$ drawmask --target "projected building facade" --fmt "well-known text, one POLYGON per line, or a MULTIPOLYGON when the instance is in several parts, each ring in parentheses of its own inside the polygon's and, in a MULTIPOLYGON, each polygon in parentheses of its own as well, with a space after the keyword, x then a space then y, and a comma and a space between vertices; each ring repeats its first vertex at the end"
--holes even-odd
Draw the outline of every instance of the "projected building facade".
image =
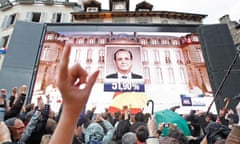
MULTIPOLYGON (((103 107, 107 107, 110 102, 114 92, 107 92, 102 89, 105 81, 106 69, 106 48, 110 46, 133 47, 139 47, 141 50, 141 64, 144 77, 145 93, 161 107, 167 107, 177 105, 180 103, 180 95, 197 95, 212 96, 212 92, 204 59, 202 55, 201 47, 198 35, 193 33, 185 34, 179 34, 174 35, 166 33, 132 32, 100 32, 74 33, 66 34, 55 32, 48 32, 45 37, 40 58, 40 61, 36 78, 32 100, 34 101, 39 95, 52 94, 53 99, 59 101, 60 96, 56 89, 56 75, 60 57, 65 46, 70 46, 72 50, 70 61, 70 65, 77 63, 81 64, 87 71, 90 74, 97 69, 101 71, 97 80, 96 89, 89 103, 97 103, 103 107), (99 94, 104 101, 99 100, 97 97, 99 94), (167 98, 171 98, 171 101, 167 102, 167 98)), ((140 65, 135 65, 136 69, 140 65)))

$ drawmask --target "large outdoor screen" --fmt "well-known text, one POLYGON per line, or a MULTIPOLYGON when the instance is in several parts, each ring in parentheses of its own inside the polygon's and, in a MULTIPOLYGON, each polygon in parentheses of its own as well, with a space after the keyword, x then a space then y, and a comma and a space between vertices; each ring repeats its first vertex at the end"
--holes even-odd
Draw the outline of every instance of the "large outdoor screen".
MULTIPOLYGON (((71 46, 70 62, 69 66, 78 63, 90 74, 99 69, 100 71, 97 81, 93 88, 86 108, 97 106, 97 113, 107 109, 112 110, 113 105, 119 107, 139 108, 146 112, 150 112, 154 108, 153 112, 160 110, 177 106, 181 107, 175 110, 180 113, 186 113, 193 109, 206 111, 213 98, 213 92, 211 87, 205 62, 203 55, 199 36, 195 30, 197 26, 193 27, 182 26, 176 29, 176 26, 171 27, 167 26, 145 25, 87 25, 47 25, 47 27, 40 50, 37 71, 37 73, 33 82, 33 86, 31 102, 36 103, 38 97, 45 99, 46 95, 50 96, 50 100, 53 110, 57 112, 62 102, 61 96, 56 84, 56 76, 60 59, 64 48, 68 46, 71 46), (121 94, 126 96, 120 100, 116 104, 115 99, 120 98, 121 94), (153 106, 147 105, 148 100, 153 102, 153 106), (134 101, 138 104, 129 104, 129 101, 134 101)), ((215 112, 215 108, 210 109, 215 112)))

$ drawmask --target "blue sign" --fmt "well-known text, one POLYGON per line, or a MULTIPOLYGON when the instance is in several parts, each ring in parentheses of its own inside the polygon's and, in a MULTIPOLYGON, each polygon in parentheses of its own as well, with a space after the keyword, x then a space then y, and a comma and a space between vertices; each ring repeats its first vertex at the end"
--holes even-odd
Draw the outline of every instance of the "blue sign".
POLYGON ((113 91, 117 92, 115 91, 120 92, 144 92, 145 90, 144 84, 143 83, 129 82, 120 81, 116 82, 117 81, 109 83, 104 83, 104 91, 113 91))
POLYGON ((192 106, 192 102, 191 97, 189 97, 185 95, 180 95, 182 104, 182 106, 192 106))

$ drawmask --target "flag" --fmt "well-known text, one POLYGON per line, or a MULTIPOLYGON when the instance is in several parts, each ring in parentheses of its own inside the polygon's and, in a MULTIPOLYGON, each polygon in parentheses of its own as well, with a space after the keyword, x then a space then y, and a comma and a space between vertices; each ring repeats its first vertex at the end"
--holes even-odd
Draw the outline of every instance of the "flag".
POLYGON ((6 54, 6 50, 8 49, 4 48, 0 48, 0 54, 6 54))

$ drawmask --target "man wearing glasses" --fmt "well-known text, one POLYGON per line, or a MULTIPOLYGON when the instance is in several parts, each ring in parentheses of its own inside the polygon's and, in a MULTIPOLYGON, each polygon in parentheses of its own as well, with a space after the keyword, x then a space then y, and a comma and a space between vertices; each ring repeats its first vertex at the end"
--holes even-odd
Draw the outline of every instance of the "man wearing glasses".
POLYGON ((13 142, 17 142, 21 139, 22 135, 23 134, 25 130, 25 126, 22 120, 18 118, 14 117, 12 118, 11 118, 5 121, 5 122, 9 129, 11 134, 11 138, 13 142))

